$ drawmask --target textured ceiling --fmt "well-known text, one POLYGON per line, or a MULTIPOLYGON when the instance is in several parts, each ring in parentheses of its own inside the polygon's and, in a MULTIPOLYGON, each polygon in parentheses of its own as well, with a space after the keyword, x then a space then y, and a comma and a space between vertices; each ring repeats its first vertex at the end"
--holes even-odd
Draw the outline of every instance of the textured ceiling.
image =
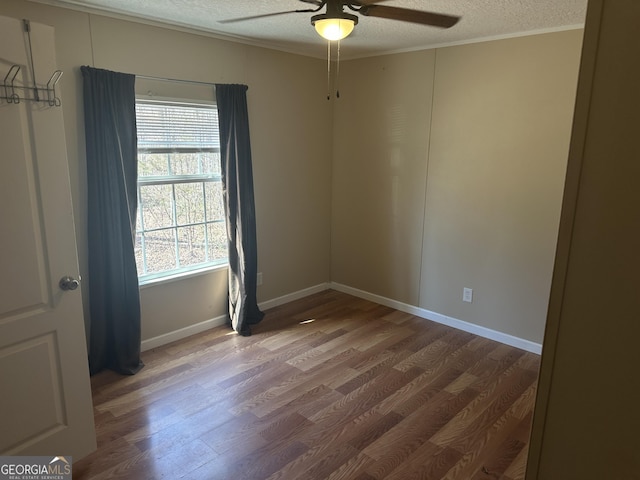
MULTIPOLYGON (((458 24, 447 30, 396 21, 361 16, 353 34, 341 42, 341 57, 346 59, 510 36, 559 30, 581 26, 584 22, 587 0, 388 0, 385 5, 457 15, 463 17, 458 24)), ((314 7, 313 5, 295 0, 39 0, 49 4, 129 15, 182 27, 187 27, 243 42, 321 58, 326 54, 326 43, 315 32, 310 23, 311 13, 294 13, 233 23, 219 23, 220 20, 314 7)))

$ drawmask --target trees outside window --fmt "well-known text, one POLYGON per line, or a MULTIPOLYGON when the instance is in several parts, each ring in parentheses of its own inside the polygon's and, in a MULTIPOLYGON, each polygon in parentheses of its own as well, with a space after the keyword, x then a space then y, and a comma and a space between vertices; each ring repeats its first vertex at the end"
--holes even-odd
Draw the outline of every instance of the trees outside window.
POLYGON ((136 106, 138 137, 138 208, 136 234, 136 260, 140 282, 144 282, 227 263, 227 240, 223 205, 217 115, 216 105, 138 100, 136 106))

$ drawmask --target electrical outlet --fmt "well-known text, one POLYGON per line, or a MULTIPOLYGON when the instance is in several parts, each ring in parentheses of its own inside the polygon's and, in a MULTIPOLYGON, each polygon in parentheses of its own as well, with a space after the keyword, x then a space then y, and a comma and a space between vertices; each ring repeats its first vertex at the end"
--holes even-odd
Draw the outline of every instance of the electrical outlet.
POLYGON ((473 299, 473 289, 465 287, 463 289, 463 301, 466 302, 471 303, 473 299))
POLYGON ((257 272, 257 286, 258 286, 262 285, 263 281, 263 275, 260 271, 258 274, 257 272))

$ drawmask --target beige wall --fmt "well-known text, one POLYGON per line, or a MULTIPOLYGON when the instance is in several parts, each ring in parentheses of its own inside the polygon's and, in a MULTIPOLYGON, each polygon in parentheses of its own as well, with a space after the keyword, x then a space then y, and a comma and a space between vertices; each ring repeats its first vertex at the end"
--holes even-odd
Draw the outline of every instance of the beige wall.
POLYGON ((582 33, 575 30, 564 32, 440 49, 437 54, 426 210, 420 305, 424 308, 535 342, 542 343, 551 278, 575 97, 582 33), (474 288, 472 304, 462 302, 463 287, 474 288))
POLYGON ((333 197, 332 210, 332 281, 412 305, 417 305, 419 300, 420 264, 422 245, 424 203, 433 83, 435 50, 428 50, 345 62, 340 69, 340 98, 335 102, 334 121, 333 197))
MULTIPOLYGON (((204 36, 19 0, 1 0, 0 14, 55 26, 58 67, 65 71, 61 84, 81 273, 85 284, 91 279, 87 271, 86 222, 86 176, 81 89, 80 66, 85 65, 138 74, 210 82, 247 84, 255 180, 259 269, 263 273, 264 283, 257 291, 260 302, 329 281, 330 213, 331 104, 325 100, 325 65, 324 61, 224 41, 204 36)), ((216 317, 224 313, 226 300, 226 269, 213 273, 166 284, 144 288, 141 292, 143 339, 148 339, 216 317)), ((156 85, 139 85, 143 94, 149 89, 174 96, 189 95, 185 87, 156 85)), ((88 306, 85 287, 85 313, 88 306)))
POLYGON ((342 97, 335 105, 332 237, 332 281, 541 344, 548 299, 573 110, 582 32, 577 30, 347 62, 341 70, 342 97), (473 288, 474 296, 472 304, 461 302, 463 286, 473 288))
MULTIPOLYGON (((170 29, 19 0, 4 0, 0 5, 0 14, 51 24, 56 28, 58 65, 64 70, 62 92, 81 270, 85 283, 91 280, 86 267, 86 178, 80 68, 81 64, 139 74, 201 81, 248 84, 257 212, 259 269, 265 281, 257 293, 262 302, 331 281, 535 342, 541 342, 549 287, 581 39, 581 30, 342 62, 340 73, 341 98, 327 102, 325 62, 170 29), (462 286, 474 288, 474 303, 461 303, 462 286)), ((225 269, 210 274, 142 289, 143 339, 148 339, 222 315, 225 308, 225 269)), ((140 94, 152 90, 156 95, 191 96, 193 90, 169 84, 138 82, 140 94)))
POLYGON ((636 0, 590 0, 585 31, 585 39, 561 224, 536 407, 527 475, 528 480, 567 480, 640 479, 640 412, 640 378, 637 374, 640 356, 637 343, 640 336, 640 216, 637 209, 640 204, 640 144, 637 139, 640 126, 640 33, 640 3, 636 0))

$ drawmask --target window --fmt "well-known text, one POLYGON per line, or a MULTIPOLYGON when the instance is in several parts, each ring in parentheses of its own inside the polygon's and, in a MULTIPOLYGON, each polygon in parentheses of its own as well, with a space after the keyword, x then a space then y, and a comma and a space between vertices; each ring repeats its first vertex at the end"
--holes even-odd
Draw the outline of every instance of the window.
POLYGON ((227 240, 223 206, 217 109, 215 105, 145 100, 137 99, 136 112, 138 136, 138 207, 135 254, 140 283, 227 263, 227 240))

